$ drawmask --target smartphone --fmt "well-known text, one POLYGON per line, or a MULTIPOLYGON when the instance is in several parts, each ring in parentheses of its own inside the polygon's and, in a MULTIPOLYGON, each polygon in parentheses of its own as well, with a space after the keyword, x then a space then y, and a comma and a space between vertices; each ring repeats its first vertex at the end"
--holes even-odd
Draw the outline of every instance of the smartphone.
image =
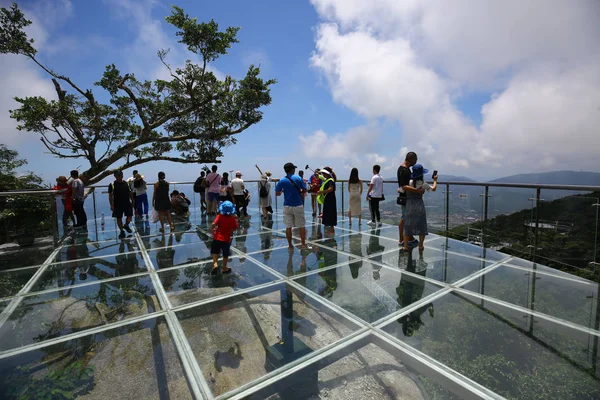
POLYGON ((438 172, 437 170, 434 170, 432 176, 432 178, 436 176, 437 176, 438 172))

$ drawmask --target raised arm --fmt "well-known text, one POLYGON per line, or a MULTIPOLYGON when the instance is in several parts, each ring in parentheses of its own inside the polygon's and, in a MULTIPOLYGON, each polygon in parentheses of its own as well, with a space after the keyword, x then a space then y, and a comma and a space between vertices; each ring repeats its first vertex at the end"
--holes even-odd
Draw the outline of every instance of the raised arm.
POLYGON ((263 174, 261 170, 257 164, 255 166, 259 172, 260 176, 264 175, 263 174))
POLYGON ((437 175, 433 177, 433 180, 434 182, 431 188, 431 190, 435 192, 437 188, 438 175, 437 175))

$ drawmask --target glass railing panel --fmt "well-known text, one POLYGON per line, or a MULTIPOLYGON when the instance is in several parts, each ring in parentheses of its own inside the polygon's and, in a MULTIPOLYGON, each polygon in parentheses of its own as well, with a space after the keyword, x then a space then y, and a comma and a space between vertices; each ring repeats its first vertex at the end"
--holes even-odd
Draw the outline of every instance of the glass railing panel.
POLYGON ((537 244, 533 257, 525 257, 538 263, 589 279, 598 281, 600 268, 594 263, 598 261, 596 253, 597 249, 597 216, 600 193, 573 194, 573 192, 563 191, 541 190, 541 196, 542 200, 538 208, 537 240, 533 242, 537 244))
POLYGON ((445 192, 448 190, 446 185, 440 185, 441 194, 448 199, 448 236, 454 239, 461 240, 482 246, 482 227, 484 216, 484 197, 485 191, 484 187, 478 186, 450 185, 448 198, 445 192))

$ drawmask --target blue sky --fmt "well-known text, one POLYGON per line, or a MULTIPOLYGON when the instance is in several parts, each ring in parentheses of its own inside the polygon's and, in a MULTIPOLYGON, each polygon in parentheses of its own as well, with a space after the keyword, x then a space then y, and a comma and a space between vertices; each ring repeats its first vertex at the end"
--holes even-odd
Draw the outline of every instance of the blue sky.
MULTIPOLYGON (((238 144, 225 150, 222 169, 241 169, 249 179, 257 176, 254 163, 279 175, 282 165, 289 160, 303 166, 332 165, 343 178, 352 166, 357 166, 366 177, 371 165, 377 161, 385 167, 383 175, 392 178, 407 149, 417 151, 425 165, 443 173, 485 179, 521 172, 566 169, 600 170, 599 160, 590 149, 600 144, 594 134, 599 119, 600 89, 597 48, 599 31, 592 17, 599 3, 580 1, 580 11, 549 6, 543 19, 536 14, 544 4, 535 2, 516 11, 501 2, 473 8, 459 1, 450 13, 443 3, 411 2, 401 6, 392 1, 382 0, 368 9, 359 1, 316 0, 310 1, 192 1, 104 0, 100 1, 32 0, 18 2, 35 24, 30 33, 36 38, 40 60, 88 89, 100 77, 106 64, 115 63, 122 72, 134 72, 138 78, 156 78, 161 72, 156 50, 171 47, 171 60, 175 65, 187 59, 186 50, 176 42, 173 29, 163 21, 173 3, 204 22, 213 19, 222 27, 240 26, 239 43, 212 66, 219 77, 227 74, 241 79, 250 63, 260 64, 264 78, 276 78, 279 82, 272 89, 272 105, 264 109, 264 120, 238 136, 238 144), (564 158, 575 150, 581 156, 576 160, 564 158), (574 140, 572 145, 564 145, 567 133, 574 140), (566 34, 570 43, 562 42, 566 34)), ((48 181, 85 162, 59 160, 48 155, 33 133, 15 132, 13 122, 7 119, 7 110, 15 106, 11 96, 40 94, 55 98, 49 78, 24 59, 3 54, 0 69, 6 88, 0 96, 0 121, 2 140, 29 160, 29 169, 39 172, 48 181)), ((163 169, 171 181, 194 180, 198 166, 157 162, 137 168, 150 178, 163 169)), ((11 2, 0 0, 3 7, 11 2)))

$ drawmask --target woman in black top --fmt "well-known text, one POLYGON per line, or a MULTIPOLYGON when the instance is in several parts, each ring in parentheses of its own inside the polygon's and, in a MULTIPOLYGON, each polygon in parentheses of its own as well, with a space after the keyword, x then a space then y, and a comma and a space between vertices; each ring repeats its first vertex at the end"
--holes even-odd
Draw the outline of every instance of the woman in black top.
POLYGON ((233 197, 231 192, 232 190, 229 180, 229 175, 226 171, 222 175, 221 183, 220 196, 220 202, 227 201, 229 201, 233 203, 233 197))
POLYGON ((165 173, 161 171, 158 174, 158 181, 154 185, 153 202, 153 206, 155 210, 159 212, 159 220, 161 224, 160 232, 164 232, 164 228, 165 216, 170 226, 170 230, 174 230, 174 226, 172 221, 170 212, 171 208, 171 204, 169 194, 169 183, 165 179, 165 173))
POLYGON ((321 174, 326 178, 327 185, 326 183, 319 193, 325 195, 323 206, 322 224, 327 228, 326 233, 331 234, 336 233, 334 228, 337 224, 337 205, 335 192, 336 188, 336 175, 328 166, 320 170, 321 174))

